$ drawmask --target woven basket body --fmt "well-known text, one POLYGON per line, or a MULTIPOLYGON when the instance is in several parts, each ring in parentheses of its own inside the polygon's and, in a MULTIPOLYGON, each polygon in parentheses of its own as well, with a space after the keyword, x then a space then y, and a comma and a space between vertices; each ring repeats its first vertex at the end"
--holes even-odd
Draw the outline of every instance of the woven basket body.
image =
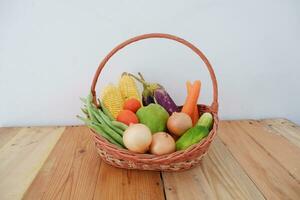
POLYGON ((210 106, 204 105, 198 105, 198 108, 200 116, 204 112, 208 112, 212 113, 214 120, 213 127, 208 136, 199 143, 192 146, 185 150, 175 152, 170 154, 157 156, 158 155, 144 154, 140 154, 134 153, 125 149, 121 149, 107 141, 106 139, 95 133, 90 129, 92 134, 94 135, 96 149, 103 160, 107 163, 116 167, 130 169, 165 171, 178 171, 185 170, 197 165, 201 160, 202 157, 206 154, 211 143, 216 133, 218 126, 218 94, 217 83, 215 75, 211 65, 202 52, 189 42, 175 36, 167 34, 155 33, 137 36, 122 43, 113 49, 103 60, 100 64, 95 74, 91 88, 91 91, 94 98, 94 102, 97 106, 95 87, 100 74, 105 65, 108 61, 117 51, 130 44, 140 40, 151 38, 161 38, 173 40, 183 44, 195 52, 204 62, 211 76, 213 87, 213 101, 210 106))

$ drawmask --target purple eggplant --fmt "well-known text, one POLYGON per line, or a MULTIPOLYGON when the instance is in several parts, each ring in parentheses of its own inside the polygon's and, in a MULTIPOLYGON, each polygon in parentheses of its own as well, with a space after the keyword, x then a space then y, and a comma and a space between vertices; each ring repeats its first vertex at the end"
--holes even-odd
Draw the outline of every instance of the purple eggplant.
POLYGON ((149 83, 145 81, 141 73, 138 73, 140 77, 141 78, 136 77, 135 75, 129 74, 129 75, 133 77, 138 81, 143 84, 143 87, 144 89, 142 93, 142 101, 144 106, 146 106, 150 104, 151 103, 157 103, 164 107, 167 112, 171 115, 173 112, 177 112, 180 110, 179 109, 175 103, 165 89, 160 85, 156 83, 149 83))
POLYGON ((161 106, 165 108, 165 109, 170 115, 174 112, 179 112, 179 108, 178 107, 170 96, 166 91, 164 88, 159 88, 154 91, 154 96, 156 103, 160 104, 161 106))
POLYGON ((140 78, 132 74, 128 73, 130 76, 134 78, 139 82, 143 84, 142 101, 143 105, 146 106, 152 103, 155 103, 154 96, 154 91, 160 87, 158 84, 152 83, 147 83, 144 79, 141 73, 138 73, 140 77, 140 78))
POLYGON ((155 103, 153 96, 149 95, 145 95, 143 92, 142 101, 143 106, 146 106, 152 103, 155 103))
POLYGON ((139 81, 143 84, 142 100, 142 104, 145 106, 146 106, 152 103, 155 103, 154 99, 153 90, 151 90, 150 85, 146 83, 144 78, 141 73, 138 73, 140 77, 140 80, 135 77, 133 78, 135 78, 139 81), (141 79, 143 82, 140 81, 141 79))

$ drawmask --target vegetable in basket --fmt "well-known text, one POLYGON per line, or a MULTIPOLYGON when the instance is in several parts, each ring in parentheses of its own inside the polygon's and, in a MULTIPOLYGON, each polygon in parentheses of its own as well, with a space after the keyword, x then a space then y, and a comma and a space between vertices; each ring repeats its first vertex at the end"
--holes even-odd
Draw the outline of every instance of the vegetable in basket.
POLYGON ((124 131, 129 127, 125 124, 121 122, 117 121, 112 121, 112 124, 116 127, 124 131))
POLYGON ((114 121, 115 118, 113 116, 108 109, 104 106, 103 102, 98 99, 98 103, 100 106, 104 114, 112 121, 114 121))
POLYGON ((213 125, 213 117, 211 113, 207 112, 205 113, 203 113, 197 123, 197 126, 203 126, 209 129, 210 131, 213 125))
POLYGON ((140 82, 143 84, 142 101, 143 105, 146 106, 152 103, 155 103, 153 93, 154 90, 159 87, 157 84, 154 84, 150 86, 146 84, 145 85, 145 80, 141 73, 139 71, 138 75, 140 76, 140 79, 139 79, 133 75, 131 73, 130 76, 131 76, 137 80, 139 81, 141 80, 144 82, 140 82))
POLYGON ((152 137, 152 142, 150 146, 150 152, 153 154, 158 155, 162 155, 174 152, 175 150, 175 141, 172 136, 165 132, 157 132, 159 133, 155 133, 152 137))
POLYGON ((192 121, 192 120, 189 115, 185 114, 187 113, 179 112, 174 112, 169 118, 167 122, 167 127, 170 133, 171 133, 177 136, 180 136, 193 126, 192 121))
POLYGON ((135 113, 137 112, 137 111, 141 106, 141 105, 140 101, 135 98, 131 98, 127 100, 125 100, 123 107, 124 110, 130 110, 135 113))
POLYGON ((102 110, 97 108, 92 102, 92 95, 90 94, 87 99, 82 99, 85 104, 84 113, 86 114, 87 118, 82 117, 80 116, 76 116, 80 119, 90 128, 113 144, 114 144, 119 147, 124 148, 123 140, 122 138, 123 132, 124 130, 120 128, 120 123, 117 127, 113 122, 110 117, 105 114, 102 110))
POLYGON ((138 119, 138 118, 135 113, 130 110, 123 110, 118 114, 117 119, 117 121, 121 122, 127 125, 130 125, 131 123, 135 124, 139 122, 138 119))
POLYGON ((78 118, 84 122, 85 122, 86 125, 98 134, 105 138, 106 139, 113 144, 114 144, 119 147, 123 148, 124 147, 117 142, 108 134, 104 131, 103 130, 101 124, 98 123, 90 120, 90 119, 79 116, 77 116, 78 118))
POLYGON ((118 88, 112 84, 108 84, 104 89, 101 96, 102 96, 102 102, 103 104, 109 111, 113 116, 115 119, 121 110, 122 110, 123 106, 123 99, 121 93, 118 88))
POLYGON ((178 112, 179 110, 179 109, 173 100, 167 92, 162 86, 154 91, 154 96, 156 103, 160 104, 162 106, 166 109, 169 114, 172 114, 174 112, 178 112))
MULTIPOLYGON (((159 104, 166 109, 166 110, 170 115, 171 113, 179 111, 179 110, 177 106, 173 100, 164 88, 160 85, 156 83, 149 83, 147 82, 143 79, 141 79, 131 74, 130 75, 143 84, 144 88, 143 94, 143 104, 145 101, 145 105, 148 105, 146 101, 150 98, 154 98, 155 102, 159 104)), ((141 73, 138 74, 142 77, 141 73)))
MULTIPOLYGON (((195 104, 192 116, 192 120, 194 126, 197 122, 199 118, 199 115, 198 106, 196 102, 196 106, 195 104)), ((190 95, 190 91, 191 91, 193 86, 190 81, 187 81, 186 84, 187 91, 187 95, 190 95)))
POLYGON ((191 128, 180 137, 176 142, 176 150, 182 150, 186 149, 192 145, 197 143, 201 141, 202 139, 208 135, 212 127, 213 123, 213 118, 211 114, 209 113, 204 113, 200 118, 195 127, 191 128))
POLYGON ((152 133, 161 132, 161 131, 165 131, 166 127, 167 119, 168 121, 169 116, 168 112, 161 106, 158 104, 150 104, 150 105, 140 108, 136 113, 140 123, 144 124, 149 127, 152 133))
POLYGON ((138 89, 134 79, 127 73, 125 71, 121 76, 120 80, 119 81, 119 89, 121 93, 121 95, 124 101, 128 100, 129 99, 134 98, 140 101, 140 97, 138 89))
POLYGON ((123 136, 123 140, 125 145, 130 151, 138 153, 144 153, 149 150, 149 147, 152 141, 152 136, 151 132, 149 128, 143 124, 131 124, 128 129, 126 129, 123 136))
MULTIPOLYGON (((192 86, 191 87, 189 86, 186 87, 188 87, 188 94, 186 98, 185 102, 181 111, 187 114, 193 119, 194 113, 194 111, 197 105, 197 103, 199 96, 200 92, 201 84, 200 80, 196 80, 192 86), (189 88, 190 87, 190 90, 189 88)), ((188 83, 186 84, 188 85, 188 83)))

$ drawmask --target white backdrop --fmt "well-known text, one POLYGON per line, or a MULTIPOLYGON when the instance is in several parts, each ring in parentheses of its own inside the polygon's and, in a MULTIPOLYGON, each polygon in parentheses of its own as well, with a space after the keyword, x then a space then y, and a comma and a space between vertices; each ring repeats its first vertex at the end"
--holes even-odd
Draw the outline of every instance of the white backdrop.
MULTIPOLYGON (((159 32, 174 34, 186 39, 201 49, 207 56, 215 69, 219 84, 220 118, 227 119, 283 117, 300 123, 300 84, 299 80, 300 46, 300 4, 298 0, 262 0, 242 1, 232 0, 174 1, 68 1, 0 0, 0 126, 47 125, 67 125, 80 123, 74 116, 80 112, 79 96, 87 96, 93 75, 100 61, 114 46, 128 38, 144 33, 159 32)), ((211 84, 202 62, 188 49, 171 41, 153 39, 140 42, 125 49, 115 56, 104 70, 99 83, 98 91, 108 82, 116 83, 122 71, 136 72, 141 71, 149 81, 161 82, 179 105, 183 103, 185 96, 185 80, 201 79, 203 83, 200 102, 208 104, 211 100, 211 84)))

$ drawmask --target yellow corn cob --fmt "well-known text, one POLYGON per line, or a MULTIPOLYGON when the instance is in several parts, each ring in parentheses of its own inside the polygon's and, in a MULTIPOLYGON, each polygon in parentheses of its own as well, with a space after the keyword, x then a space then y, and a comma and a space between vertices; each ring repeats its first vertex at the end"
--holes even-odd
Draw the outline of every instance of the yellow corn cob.
POLYGON ((119 81, 119 89, 121 93, 122 97, 124 101, 130 98, 135 98, 140 101, 141 101, 139 93, 135 80, 130 76, 126 73, 123 73, 119 81))
POLYGON ((120 92, 118 88, 112 84, 108 84, 104 89, 101 96, 102 96, 102 101, 104 105, 110 112, 113 116, 115 119, 119 113, 123 108, 123 103, 124 103, 120 92))

